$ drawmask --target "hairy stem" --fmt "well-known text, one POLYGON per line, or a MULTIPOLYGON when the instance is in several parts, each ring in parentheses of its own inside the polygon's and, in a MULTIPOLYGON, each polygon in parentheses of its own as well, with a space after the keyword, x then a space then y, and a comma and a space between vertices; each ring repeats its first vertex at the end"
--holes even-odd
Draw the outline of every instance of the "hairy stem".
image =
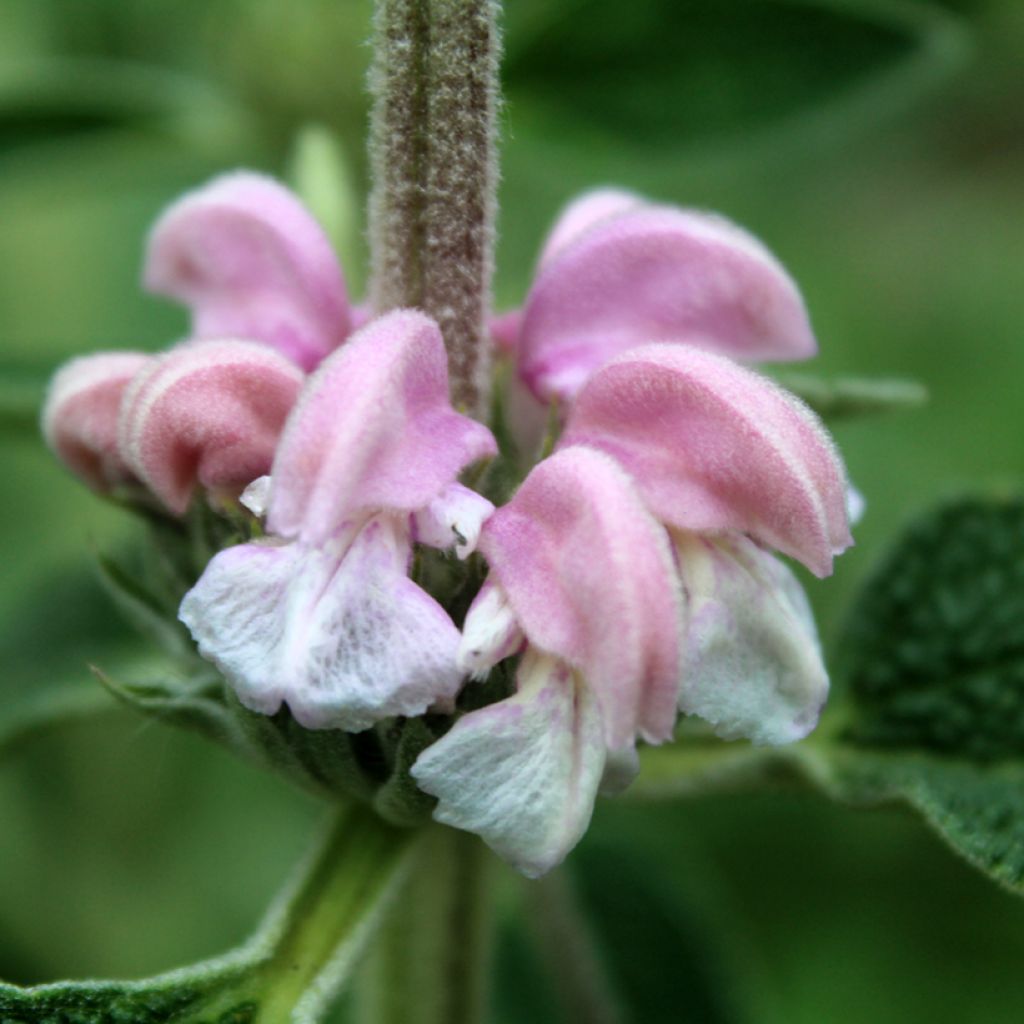
POLYGON ((453 401, 463 409, 483 417, 488 400, 489 344, 486 329, 493 265, 496 181, 496 128, 498 59, 497 0, 378 0, 374 65, 371 74, 373 105, 370 150, 374 184, 370 205, 372 300, 376 312, 411 305, 427 311, 440 325, 449 355, 453 401))

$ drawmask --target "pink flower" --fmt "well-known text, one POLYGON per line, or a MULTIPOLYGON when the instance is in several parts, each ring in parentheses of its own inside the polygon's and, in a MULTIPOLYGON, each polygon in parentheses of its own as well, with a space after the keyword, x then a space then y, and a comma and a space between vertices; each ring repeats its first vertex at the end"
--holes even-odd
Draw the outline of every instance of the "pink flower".
POLYGON ((196 486, 214 496, 236 497, 250 482, 269 471, 284 422, 302 387, 304 373, 290 361, 264 345, 245 341, 201 341, 176 347, 164 355, 152 357, 135 374, 120 403, 118 427, 118 451, 125 464, 176 516, 186 512, 196 486))
POLYGON ((63 463, 88 486, 102 494, 134 479, 132 471, 121 455, 118 444, 118 414, 124 392, 137 372, 147 365, 150 357, 140 352, 101 352, 73 359, 59 369, 51 381, 42 411, 42 430, 45 441, 63 463))
POLYGON ((753 236, 721 216, 651 204, 622 193, 604 191, 586 195, 569 206, 554 229, 524 307, 519 346, 520 373, 539 397, 571 398, 589 374, 609 358, 636 345, 654 341, 686 342, 741 359, 803 359, 817 351, 805 308, 796 285, 771 253, 753 236))
POLYGON ((749 361, 803 359, 816 353, 816 345, 802 298, 793 280, 766 247, 749 233, 719 215, 651 203, 634 194, 616 189, 599 189, 584 194, 565 207, 543 246, 538 268, 522 309, 495 316, 490 325, 497 347, 515 355, 518 373, 509 398, 514 429, 528 447, 536 438, 551 401, 569 405, 589 376, 609 359, 637 345, 655 342, 683 343, 749 361))
POLYGON ((236 172, 222 176, 179 199, 160 217, 150 235, 143 281, 150 291, 182 301, 193 312, 191 338, 245 338, 269 344, 308 372, 340 344, 351 331, 351 311, 341 271, 327 236, 296 197, 273 179, 250 172, 236 172))
POLYGON ((773 549, 801 561, 819 577, 831 573, 833 556, 850 546, 845 472, 832 441, 816 416, 803 404, 770 381, 724 357, 686 345, 650 345, 631 350, 610 362, 590 379, 574 404, 560 444, 589 446, 610 454, 630 475, 652 514, 669 529, 686 600, 683 635, 684 662, 679 694, 681 711, 708 719, 724 737, 746 736, 760 743, 779 744, 801 738, 815 726, 829 684, 803 591, 788 569, 768 552, 773 549))
POLYGON ((433 704, 451 702, 464 677, 455 663, 460 634, 442 607, 407 577, 414 540, 470 552, 492 505, 457 483, 456 476, 468 464, 497 450, 487 428, 453 411, 448 400, 447 361, 439 330, 429 318, 414 311, 398 311, 371 322, 322 364, 308 382, 288 420, 273 463, 267 511, 268 540, 232 547, 215 556, 181 605, 180 616, 195 637, 201 653, 216 664, 247 708, 271 715, 285 702, 298 722, 308 728, 365 729, 383 717, 420 714, 433 704))
POLYGON ((467 615, 460 651, 461 667, 480 676, 525 644, 514 696, 462 717, 444 737, 421 754, 412 771, 421 788, 439 798, 436 820, 480 834, 495 850, 531 877, 545 872, 561 860, 585 831, 603 775, 631 756, 637 736, 657 743, 672 737, 678 685, 680 592, 666 535, 645 508, 626 474, 604 454, 577 446, 550 457, 531 472, 512 501, 486 521, 479 545, 492 573, 467 615))
POLYGON ((492 574, 466 618, 461 658, 478 675, 525 646, 514 697, 461 718, 449 733, 422 754, 412 770, 421 787, 439 798, 436 819, 477 833, 526 874, 541 874, 562 859, 584 832, 609 754, 618 767, 638 737, 655 744, 671 737, 676 709, 705 718, 723 736, 774 745, 800 739, 814 727, 829 686, 807 601, 791 572, 764 548, 774 548, 801 560, 821 576, 831 571, 832 556, 849 545, 844 470, 825 431, 810 411, 771 382, 723 357, 686 345, 648 345, 622 354, 592 376, 574 403, 558 452, 535 468, 511 502, 487 521, 479 543, 492 574))
POLYGON ((177 200, 161 217, 150 236, 143 279, 151 290, 182 300, 194 314, 190 339, 161 356, 109 353, 71 361, 54 379, 43 416, 44 434, 57 455, 79 476, 100 493, 127 482, 143 482, 176 516, 184 513, 197 486, 216 496, 237 495, 248 483, 267 472, 286 416, 296 398, 305 374, 345 340, 356 318, 329 242, 313 218, 289 191, 271 179, 247 171, 225 175, 177 200))

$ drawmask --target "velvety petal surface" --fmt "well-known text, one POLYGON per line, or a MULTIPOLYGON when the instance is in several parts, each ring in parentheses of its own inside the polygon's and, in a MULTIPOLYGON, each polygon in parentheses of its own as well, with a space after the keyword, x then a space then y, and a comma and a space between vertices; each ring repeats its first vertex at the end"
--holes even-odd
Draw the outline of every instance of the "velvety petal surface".
POLYGON ((583 835, 590 820, 606 757, 601 712, 596 698, 576 675, 557 659, 528 652, 519 670, 519 691, 512 697, 462 717, 444 737, 421 753, 411 772, 421 789, 440 799, 434 814, 436 821, 480 835, 494 851, 529 877, 537 877, 560 863, 583 835))
POLYGON ((645 508, 631 481, 614 461, 597 450, 568 447, 536 466, 510 502, 493 514, 484 527, 479 546, 530 644, 562 659, 578 670, 596 695, 605 717, 608 746, 616 750, 633 741, 638 731, 653 742, 667 739, 672 734, 678 673, 678 625, 680 594, 666 534, 645 508))
POLYGON ((723 357, 688 346, 651 345, 635 349, 611 362, 592 377, 574 405, 560 444, 590 446, 609 453, 630 473, 655 516, 668 525, 699 532, 739 531, 796 558, 821 577, 830 574, 833 556, 852 544, 847 520, 845 471, 833 443, 819 420, 804 404, 763 377, 723 357))
POLYGON ((365 509, 418 510, 437 498, 467 464, 496 452, 495 442, 487 427, 455 412, 449 402, 447 359, 440 332, 433 320, 417 311, 401 310, 381 316, 356 333, 311 376, 286 426, 273 466, 268 525, 272 532, 318 544, 331 536, 342 521, 365 509))
POLYGON ((378 515, 321 548, 298 543, 253 543, 230 548, 216 555, 181 605, 180 616, 197 641, 201 654, 216 664, 246 707, 270 715, 286 702, 298 723, 310 729, 336 728, 359 732, 384 717, 421 715, 433 702, 453 699, 463 677, 454 665, 459 633, 442 607, 406 576, 412 544, 404 517, 378 515))
MULTIPOLYGON (((731 222, 713 215, 645 204, 603 218, 562 243, 559 230, 524 305, 518 348, 520 373, 539 398, 570 400, 593 371, 624 350, 651 342, 683 342, 747 360, 782 360, 806 358, 817 350, 803 301, 794 282, 774 256, 755 238, 731 222)), ((575 230, 571 215, 565 232, 575 230)))
POLYGON ((801 739, 814 728, 828 693, 828 681, 813 620, 804 592, 787 566, 743 536, 735 536, 715 541, 689 534, 677 534, 675 541, 686 600, 683 661, 679 698, 681 711, 704 718, 726 739, 745 737, 758 744, 778 745, 801 739))
POLYGON ((651 206, 635 193, 612 187, 606 187, 587 191, 573 199, 560 211, 544 243, 538 262, 539 269, 545 267, 571 243, 577 241, 586 231, 610 218, 629 211, 636 211, 651 206))
POLYGON ((102 493, 133 478, 133 471, 121 457, 118 447, 117 429, 120 406, 129 382, 150 362, 151 356, 136 352, 103 352, 74 359, 59 369, 50 383, 41 416, 42 431, 47 444, 68 468, 91 488, 102 493))
POLYGON ((236 493, 269 470, 285 420, 299 394, 305 376, 291 361, 257 342, 226 340, 185 344, 149 361, 143 371, 135 376, 123 399, 118 429, 120 455, 133 472, 176 514, 184 514, 197 485, 214 492, 236 493))
POLYGON ((311 214, 290 191, 269 177, 249 172, 235 172, 218 178, 174 203, 161 217, 150 235, 143 281, 149 290, 182 301, 192 312, 194 338, 243 337, 264 341, 308 371, 342 342, 350 330, 350 311, 344 281, 330 242, 311 214))

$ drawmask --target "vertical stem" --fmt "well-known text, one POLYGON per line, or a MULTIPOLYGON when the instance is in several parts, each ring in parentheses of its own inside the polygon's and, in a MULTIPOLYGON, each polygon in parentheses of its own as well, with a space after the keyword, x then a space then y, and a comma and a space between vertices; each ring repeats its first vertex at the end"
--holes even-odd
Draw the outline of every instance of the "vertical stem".
POLYGON ((409 878, 390 917, 382 928, 360 977, 358 1020, 363 1024, 478 1024, 485 1019, 491 951, 490 854, 476 836, 435 826, 422 840, 409 878))
POLYGON ((481 414, 488 399, 489 349, 486 320, 491 301, 496 205, 495 119, 497 103, 498 47, 495 0, 433 0, 429 67, 431 128, 427 142, 427 258, 424 276, 424 306, 440 323, 448 347, 455 403, 481 414))
POLYGON ((429 0, 378 0, 375 19, 374 58, 370 74, 370 87, 374 98, 369 140, 373 181, 369 212, 371 248, 371 301, 378 313, 402 306, 423 306, 423 281, 426 138, 427 132, 427 91, 426 62, 430 44, 429 21, 429 0))
POLYGON ((496 132, 498 58, 497 0, 378 0, 375 60, 370 82, 374 97, 371 132, 371 163, 375 181, 370 206, 373 305, 380 312, 399 306, 416 306, 431 314, 440 325, 449 355, 453 401, 457 406, 483 417, 488 399, 489 349, 486 325, 493 268, 497 184, 496 132))

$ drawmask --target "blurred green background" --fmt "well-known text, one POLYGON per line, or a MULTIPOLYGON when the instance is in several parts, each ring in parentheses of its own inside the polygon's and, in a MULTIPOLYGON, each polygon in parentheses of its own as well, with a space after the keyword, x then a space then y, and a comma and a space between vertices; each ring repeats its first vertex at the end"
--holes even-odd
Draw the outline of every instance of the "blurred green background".
MULTIPOLYGON (((737 0, 508 0, 507 9, 498 306, 520 301, 544 229, 565 199, 587 186, 615 182, 665 200, 717 209, 753 229, 777 252, 803 287, 822 346, 813 373, 906 376, 923 380, 933 397, 926 410, 836 426, 836 434, 869 510, 833 579, 809 587, 827 643, 836 637, 852 593, 907 517, 945 495, 1019 487, 1024 451, 1020 393, 1024 367, 1024 10, 1019 0, 960 0, 943 4, 737 0)), ((183 334, 184 314, 143 294, 137 285, 145 230, 166 201, 218 171, 243 165, 284 173, 295 132, 312 121, 327 125, 341 142, 357 192, 364 194, 369 0, 5 0, 0 7, 0 412, 4 489, 0 597, 1 724, 27 712, 51 693, 92 689, 87 661, 124 675, 145 670, 146 653, 117 619, 94 579, 91 550, 130 542, 131 523, 77 486, 46 453, 34 428, 41 383, 62 359, 97 348, 161 348, 183 334)), ((1024 906, 958 861, 915 820, 895 810, 850 811, 809 796, 774 794, 647 807, 605 801, 577 861, 581 894, 593 899, 638 1018, 650 1021, 861 1022, 1009 1022, 1024 1019, 1024 906)), ((0 978, 25 984, 67 976, 141 976, 218 952, 245 937, 322 812, 309 798, 192 737, 111 710, 0 752, 0 978)), ((513 911, 522 897, 510 882, 496 1001, 501 1022, 542 1021, 553 1013, 539 956, 513 911)), ((357 233, 341 241, 348 280, 357 294, 364 285, 364 243, 357 233)))

